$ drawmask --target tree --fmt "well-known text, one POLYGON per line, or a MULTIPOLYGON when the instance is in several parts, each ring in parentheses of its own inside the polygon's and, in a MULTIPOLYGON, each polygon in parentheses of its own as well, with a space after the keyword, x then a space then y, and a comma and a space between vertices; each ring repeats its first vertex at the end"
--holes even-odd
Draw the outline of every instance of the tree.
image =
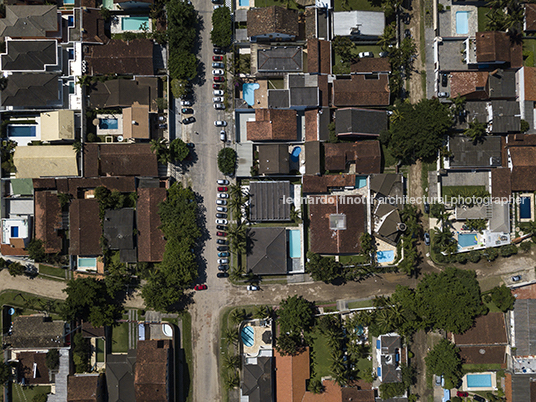
POLYGON ((314 305, 301 296, 293 295, 295 296, 290 296, 280 302, 280 307, 277 312, 279 317, 279 322, 281 330, 281 333, 300 334, 305 330, 309 330, 314 323, 314 305))
POLYGON ((445 389, 454 388, 458 383, 463 375, 462 368, 462 364, 460 354, 460 349, 455 345, 446 339, 442 339, 427 355, 425 359, 427 370, 429 372, 445 378, 445 389))
POLYGON ((1 363, 0 361, 0 384, 3 384, 7 382, 11 377, 11 367, 6 363, 2 361, 1 363))
POLYGON ((235 344, 238 340, 238 336, 239 338, 238 332, 236 328, 227 328, 224 334, 225 340, 226 338, 227 343, 231 344, 235 344))
POLYGON ((393 43, 396 39, 396 23, 394 22, 388 25, 385 25, 384 31, 383 33, 378 39, 377 45, 380 46, 385 52, 388 48, 389 50, 389 45, 393 43))
POLYGON ((47 366, 49 370, 55 370, 59 368, 59 360, 60 356, 59 355, 59 351, 56 349, 51 349, 47 352, 46 357, 46 366, 47 366))
POLYGON ((526 133, 530 128, 530 127, 529 123, 525 120, 521 119, 520 124, 520 130, 522 133, 526 133))
POLYGON ((343 36, 336 36, 332 42, 332 46, 333 50, 341 59, 345 63, 349 63, 353 61, 354 57, 353 53, 355 48, 354 44, 349 37, 343 36))
POLYGON ((379 388, 381 397, 383 399, 388 399, 404 395, 405 391, 406 393, 406 388, 404 384, 400 382, 396 383, 382 383, 379 388))
POLYGON ((237 155, 235 150, 227 147, 220 150, 218 154, 218 167, 221 172, 225 175, 231 176, 235 173, 236 165, 236 161, 237 155))
POLYGON ((336 279, 340 277, 341 272, 341 264, 332 258, 322 257, 318 254, 317 254, 308 251, 307 256, 306 271, 310 274, 313 280, 318 281, 322 281, 326 283, 329 283, 336 279))
POLYGON ((109 22, 111 18, 111 13, 109 9, 105 7, 101 7, 100 12, 101 17, 107 22, 109 22))
POLYGON ((292 356, 298 354, 302 350, 303 346, 303 342, 299 334, 295 334, 281 333, 277 339, 276 345, 276 349, 281 355, 285 356, 290 355, 292 356))
POLYGON ((78 140, 74 142, 72 146, 73 146, 73 150, 74 150, 77 156, 77 157, 81 154, 82 150, 82 145, 80 141, 78 140))
POLYGON ((469 260, 473 263, 477 263, 480 261, 481 255, 480 251, 476 250, 473 250, 469 252, 469 260))
POLYGON ((464 131, 465 135, 473 140, 473 144, 482 143, 487 135, 487 123, 481 123, 476 119, 469 123, 469 128, 464 131))
POLYGON ((270 306, 266 305, 260 305, 255 307, 255 311, 254 312, 253 317, 258 319, 262 319, 271 317, 273 314, 273 310, 270 306))
POLYGON ((230 46, 232 38, 232 23, 230 11, 228 7, 224 6, 217 9, 212 13, 212 24, 213 28, 211 32, 211 40, 213 45, 225 48, 230 46))
POLYGON ((73 338, 73 361, 75 365, 75 369, 76 373, 83 373, 87 371, 89 367, 89 354, 91 349, 88 340, 83 337, 82 333, 76 333, 73 338))
POLYGON ((186 144, 182 139, 177 138, 171 141, 169 148, 170 160, 174 162, 181 162, 190 154, 190 150, 186 144))
POLYGON ((365 232, 361 235, 360 239, 361 249, 363 254, 368 255, 369 255, 369 257, 373 250, 373 241, 372 237, 369 232, 365 232))
POLYGON ((237 324, 238 324, 244 320, 245 320, 247 315, 245 309, 236 308, 231 312, 229 317, 232 323, 237 324))
POLYGON ((156 98, 155 101, 155 103, 159 111, 167 110, 168 106, 168 102, 167 99, 163 98, 156 98))
POLYGON ((513 309, 516 298, 512 294, 510 289, 503 284, 503 285, 495 287, 491 291, 491 300, 501 311, 505 313, 508 311, 513 309))
POLYGON ((45 260, 46 256, 44 247, 44 243, 43 241, 39 239, 33 238, 28 244, 27 249, 29 257, 36 262, 42 262, 45 260))
POLYGON ((72 196, 71 194, 67 193, 58 193, 57 196, 60 203, 60 206, 63 208, 67 206, 71 202, 72 196))
POLYGON ((150 146, 151 152, 155 153, 157 157, 158 162, 162 164, 168 164, 171 160, 170 153, 165 138, 161 138, 157 139, 151 139, 150 146))
POLYGON ((483 253, 483 257, 484 255, 488 261, 493 261, 498 257, 499 253, 496 248, 490 247, 489 247, 485 249, 483 253))
POLYGON ((413 163, 415 160, 432 161, 437 157, 437 152, 442 146, 445 138, 452 124, 452 118, 449 109, 437 99, 424 99, 413 105, 407 102, 399 102, 395 103, 395 108, 399 110, 401 118, 391 123, 390 131, 391 135, 388 147, 394 157, 404 163, 413 163))
POLYGON ((188 81, 183 79, 176 79, 176 78, 171 80, 171 91, 174 98, 179 99, 180 99, 186 96, 189 92, 188 81))
POLYGON ((307 389, 308 391, 313 393, 314 394, 319 394, 324 392, 324 387, 321 380, 317 378, 309 380, 309 383, 307 389))
POLYGON ((8 271, 10 275, 15 277, 16 276, 24 274, 25 270, 24 266, 20 263, 15 261, 15 262, 10 263, 8 266, 8 271))

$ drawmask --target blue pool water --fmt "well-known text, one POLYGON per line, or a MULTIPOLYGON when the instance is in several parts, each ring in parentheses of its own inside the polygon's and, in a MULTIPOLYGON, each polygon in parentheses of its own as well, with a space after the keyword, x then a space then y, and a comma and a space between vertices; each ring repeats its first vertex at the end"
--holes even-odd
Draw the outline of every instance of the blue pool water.
POLYGON ((386 251, 378 251, 376 254, 377 259, 378 263, 388 263, 394 261, 395 257, 394 250, 388 250, 386 251))
POLYGON ((295 147, 292 152, 290 157, 291 161, 296 162, 299 160, 299 155, 301 152, 301 147, 295 147))
POLYGON ((66 5, 71 5, 75 4, 75 0, 63 0, 63 4, 66 5))
MULTIPOLYGON (((249 106, 253 106, 255 101, 254 96, 254 91, 260 87, 260 85, 256 83, 249 83, 251 84, 244 83, 242 87, 243 94, 243 98, 249 106)), ((248 4, 249 6, 249 1, 248 4)))
POLYGON ((364 331, 364 327, 362 325, 358 325, 356 329, 356 332, 358 336, 359 336, 363 335, 364 331))
POLYGON ((457 11, 456 14, 456 33, 462 35, 468 34, 469 29, 468 26, 469 11, 457 11))
POLYGON ((7 129, 8 137, 36 137, 36 126, 30 125, 8 125, 7 129))
POLYGON ((12 226, 11 229, 11 236, 9 237, 14 238, 18 238, 19 236, 19 228, 15 226, 12 226))
POLYGON ((110 118, 103 118, 105 119, 100 119, 99 124, 99 128, 102 129, 111 129, 113 130, 118 129, 118 119, 110 118))
POLYGON ((97 260, 96 258, 78 258, 78 267, 81 268, 96 268, 97 260))
POLYGON ((141 26, 145 23, 149 24, 149 17, 147 16, 130 16, 128 17, 123 17, 121 22, 122 28, 122 30, 127 31, 136 31, 141 30, 141 26))
POLYGON ((531 219, 531 201, 530 197, 521 197, 519 207, 520 215, 520 219, 531 219))
POLYGON ((367 184, 367 176, 356 176, 356 182, 355 187, 358 188, 362 188, 366 186, 367 184))
POLYGON ((473 246, 478 244, 477 238, 477 234, 459 234, 458 237, 458 245, 463 248, 473 246))
POLYGON ((254 342, 254 329, 250 326, 246 326, 242 329, 241 333, 241 337, 242 341, 245 346, 249 347, 253 346, 254 342))
POLYGON ((301 234, 299 230, 290 230, 289 233, 289 250, 290 258, 300 258, 301 256, 301 234))
POLYGON ((467 374, 466 378, 467 380, 467 384, 468 388, 491 388, 492 386, 492 379, 491 374, 467 374))
POLYGON ((249 0, 239 0, 239 5, 244 7, 248 7, 250 3, 249 4, 249 0))

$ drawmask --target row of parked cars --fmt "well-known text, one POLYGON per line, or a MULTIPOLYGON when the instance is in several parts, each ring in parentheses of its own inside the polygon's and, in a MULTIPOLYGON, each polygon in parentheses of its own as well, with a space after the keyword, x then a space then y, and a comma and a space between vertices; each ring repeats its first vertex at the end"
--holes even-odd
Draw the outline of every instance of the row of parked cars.
POLYGON ((217 190, 218 190, 216 202, 217 206, 216 208, 217 212, 216 215, 217 243, 218 269, 220 272, 216 275, 220 278, 228 278, 229 260, 230 253, 229 252, 227 237, 227 227, 228 223, 227 216, 228 209, 227 208, 227 201, 229 197, 228 188, 229 181, 225 179, 221 179, 217 181, 217 190))
POLYGON ((214 108, 218 110, 225 110, 224 97, 223 98, 224 92, 221 86, 225 80, 224 76, 225 72, 224 70, 223 55, 224 51, 219 48, 214 48, 213 50, 215 54, 213 55, 212 72, 214 82, 213 85, 213 100, 214 108))

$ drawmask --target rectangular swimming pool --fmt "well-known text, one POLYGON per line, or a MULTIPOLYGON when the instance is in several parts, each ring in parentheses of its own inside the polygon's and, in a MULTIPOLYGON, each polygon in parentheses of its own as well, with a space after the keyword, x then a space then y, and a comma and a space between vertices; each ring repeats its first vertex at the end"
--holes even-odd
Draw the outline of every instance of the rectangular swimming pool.
POLYGON ((395 257, 394 251, 392 250, 387 250, 385 251, 378 251, 376 254, 377 259, 378 263, 389 263, 393 261, 394 261, 395 257))
POLYGON ((78 268, 96 268, 97 260, 96 258, 78 258, 78 268))
POLYGON ((118 129, 118 119, 112 118, 104 118, 99 120, 99 128, 102 129, 114 130, 118 129))
POLYGON ((466 234, 459 234, 458 237, 458 242, 459 246, 463 248, 473 246, 478 244, 478 238, 476 234, 472 234, 468 233, 466 234))
POLYGON ((532 215, 531 210, 531 201, 530 197, 520 197, 519 211, 520 213, 520 219, 531 219, 532 215))
POLYGON ((149 17, 147 16, 136 16, 134 17, 130 16, 128 17, 123 17, 121 21, 122 30, 127 31, 137 31, 141 30, 141 26, 146 23, 148 25, 149 21, 149 17))
POLYGON ((301 256, 301 234, 299 230, 289 230, 289 252, 290 258, 300 258, 301 256))
POLYGON ((492 381, 491 374, 467 374, 466 379, 467 377, 467 384, 468 388, 491 388, 492 386, 492 381))
POLYGON ((7 130, 8 137, 36 137, 36 126, 34 125, 8 125, 7 130))
POLYGON ((365 187, 367 184, 367 176, 356 176, 356 182, 355 187, 359 189, 365 187))
POLYGON ((242 7, 249 7, 250 3, 249 0, 239 0, 239 5, 242 7))
POLYGON ((463 35, 468 34, 469 29, 468 24, 469 15, 470 11, 457 11, 456 14, 456 33, 459 35, 463 35))

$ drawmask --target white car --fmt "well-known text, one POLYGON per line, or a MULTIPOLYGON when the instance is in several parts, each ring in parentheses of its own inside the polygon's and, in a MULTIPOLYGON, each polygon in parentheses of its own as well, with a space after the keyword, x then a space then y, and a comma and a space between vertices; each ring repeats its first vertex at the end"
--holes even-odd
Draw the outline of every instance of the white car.
POLYGON ((374 57, 373 53, 371 52, 360 52, 359 54, 359 58, 370 58, 374 57))
POLYGON ((216 224, 219 225, 227 225, 228 223, 227 219, 216 219, 216 224))
POLYGON ((228 264, 229 262, 230 261, 226 258, 221 258, 223 259, 218 259, 218 264, 228 264))
POLYGON ((221 7, 223 7, 223 5, 219 4, 221 5, 215 5, 213 6, 213 10, 215 10, 221 7))
POLYGON ((227 205, 227 200, 217 199, 216 202, 217 205, 227 205))
POLYGON ((183 100, 182 102, 181 100, 181 105, 184 106, 192 106, 192 102, 187 100, 183 100))
POLYGON ((217 207, 217 211, 220 212, 226 213, 228 211, 227 207, 217 207))
POLYGON ((247 288, 248 291, 258 291, 259 289, 259 287, 255 285, 248 285, 247 288))
POLYGON ((213 105, 215 109, 219 110, 223 110, 225 109, 225 105, 222 103, 214 103, 213 105))
POLYGON ((224 101, 223 97, 219 97, 220 96, 216 97, 213 97, 213 102, 216 103, 220 103, 224 101))
POLYGON ((217 180, 217 184, 220 185, 228 185, 229 183, 229 181, 225 179, 219 179, 221 180, 217 180))
POLYGON ((217 197, 220 198, 228 199, 229 197, 230 196, 226 193, 218 193, 217 197))
POLYGON ((225 127, 227 126, 227 122, 225 121, 218 121, 220 120, 216 121, 215 120, 214 125, 217 127, 225 127))
POLYGON ((220 76, 224 75, 224 71, 221 69, 215 69, 211 71, 214 76, 220 76))
POLYGON ((226 141, 226 133, 223 129, 221 132, 220 130, 220 140, 224 142, 226 141))
POLYGON ((222 90, 213 90, 213 95, 216 96, 222 96, 224 95, 224 91, 222 90))

